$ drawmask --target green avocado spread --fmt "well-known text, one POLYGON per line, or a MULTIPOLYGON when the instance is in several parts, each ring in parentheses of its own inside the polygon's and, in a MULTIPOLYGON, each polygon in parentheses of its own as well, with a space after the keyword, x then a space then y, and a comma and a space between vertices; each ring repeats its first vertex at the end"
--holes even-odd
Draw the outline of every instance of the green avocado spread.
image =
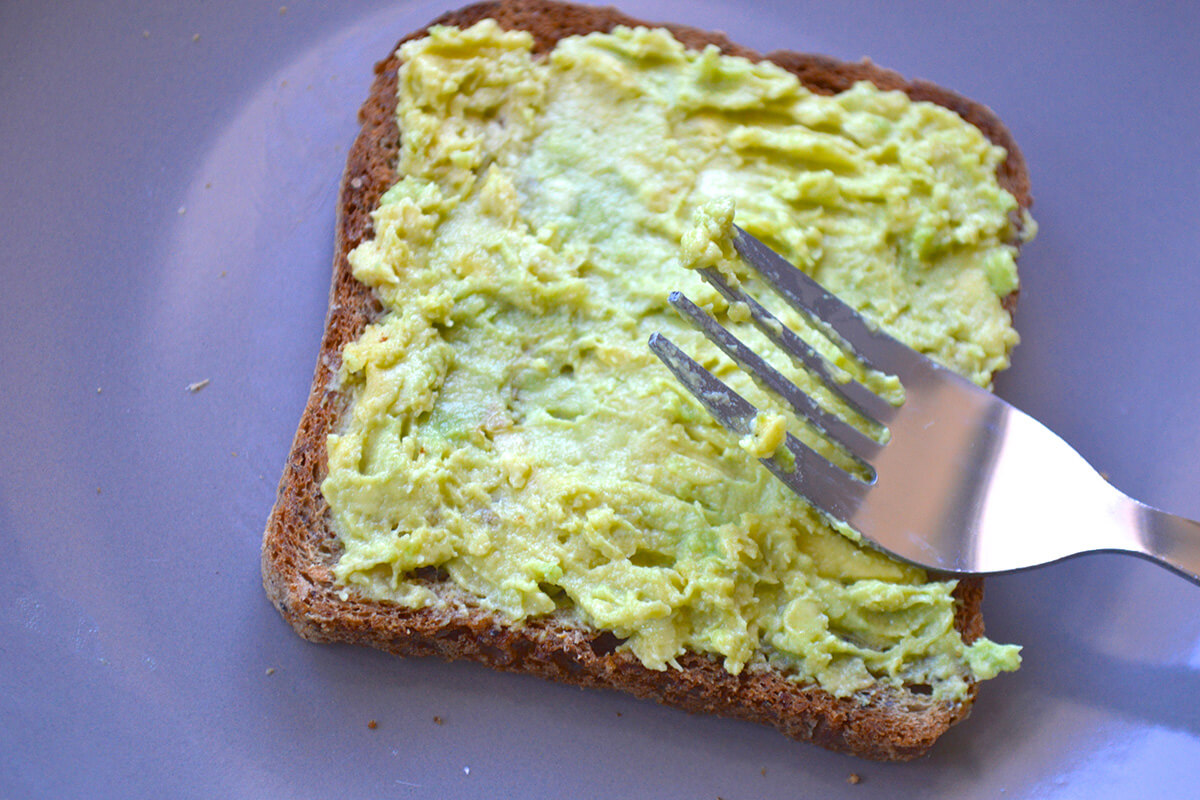
MULTIPOLYGON (((625 29, 562 40, 545 58, 531 58, 532 37, 485 21, 465 30, 441 27, 402 47, 397 112, 402 138, 397 181, 374 210, 374 235, 349 256, 355 277, 373 288, 386 313, 343 351, 340 382, 353 399, 343 429, 328 438, 329 473, 322 486, 343 549, 334 573, 345 590, 415 608, 439 602, 413 571, 432 566, 512 624, 551 613, 612 633, 649 669, 671 669, 685 650, 713 655, 732 673, 769 666, 844 697, 877 684, 930 686, 935 699, 959 700, 969 679, 984 679, 1019 665, 1018 648, 980 639, 967 646, 954 628, 953 584, 854 543, 753 462, 796 427, 734 365, 680 320, 666 301, 678 288, 732 325, 746 310, 727 306, 687 266, 727 266, 732 255, 722 231, 732 218, 898 338, 985 386, 1018 340, 1000 298, 1016 288, 1014 201, 994 177, 1005 153, 950 111, 863 83, 835 96, 815 95, 774 64, 687 50, 665 30, 625 29), (645 342, 659 330, 765 410, 742 442, 721 429, 652 355, 645 342)), ((812 385, 817 400, 837 406, 830 393, 812 385)))

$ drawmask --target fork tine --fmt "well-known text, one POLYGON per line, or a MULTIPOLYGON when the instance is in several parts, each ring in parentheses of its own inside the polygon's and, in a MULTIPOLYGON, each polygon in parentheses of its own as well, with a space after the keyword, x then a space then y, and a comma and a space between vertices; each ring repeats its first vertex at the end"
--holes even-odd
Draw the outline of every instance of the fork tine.
POLYGON ((823 384, 853 407, 863 416, 880 424, 884 424, 893 417, 896 408, 856 380, 840 381, 834 377, 828 361, 792 330, 780 322, 774 315, 746 293, 730 285, 715 269, 705 268, 698 271, 702 278, 712 286, 730 303, 744 302, 750 310, 752 322, 772 343, 801 363, 821 380, 823 384))
POLYGON ((907 368, 922 357, 895 340, 867 321, 857 312, 743 229, 735 225, 734 246, 748 266, 755 270, 781 297, 835 342, 873 368, 898 376, 903 381, 907 368))
POLYGON ((759 459, 773 475, 824 515, 838 522, 847 524, 865 497, 870 485, 854 478, 848 473, 833 465, 816 452, 789 433, 786 437, 786 446, 794 458, 794 468, 788 469, 774 459, 759 459))
MULTIPOLYGON (((772 458, 758 459, 773 475, 823 513, 843 522, 850 518, 869 486, 827 460, 820 454, 788 432, 785 445, 796 461, 790 470, 772 458)), ((723 383, 705 368, 699 365, 661 333, 652 333, 649 344, 654 353, 694 397, 729 431, 742 435, 750 433, 750 424, 759 410, 723 383)))
POLYGON ((678 348, 674 343, 656 331, 649 339, 649 347, 672 372, 675 376, 702 404, 717 421, 731 432, 742 435, 749 434, 751 421, 757 413, 757 409, 678 348))
MULTIPOLYGON (((794 468, 788 469, 771 457, 759 459, 776 477, 820 511, 840 521, 848 521, 870 486, 855 478, 788 433, 784 444, 795 459, 794 468)), ((750 425, 758 409, 684 353, 666 337, 656 332, 649 338, 649 347, 688 390, 722 426, 736 434, 745 435, 750 433, 750 425)))
POLYGON ((786 401, 798 414, 809 421, 831 440, 843 446, 865 466, 880 448, 880 444, 825 409, 727 330, 719 325, 710 315, 679 292, 672 292, 669 297, 671 304, 678 310, 711 341, 769 390, 786 401))

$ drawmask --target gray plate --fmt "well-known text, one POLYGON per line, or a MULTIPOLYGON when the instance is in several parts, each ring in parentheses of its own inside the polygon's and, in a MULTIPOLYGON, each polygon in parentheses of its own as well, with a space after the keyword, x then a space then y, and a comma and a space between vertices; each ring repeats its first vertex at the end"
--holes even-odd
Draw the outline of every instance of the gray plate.
MULTIPOLYGON (((1200 591, 1143 563, 1102 556, 990 581, 987 614, 991 636, 1025 644, 1025 669, 987 684, 971 719, 947 735, 930 759, 906 766, 870 764, 794 743, 762 727, 688 715, 613 693, 588 692, 462 664, 396 659, 364 649, 310 645, 295 636, 263 597, 258 568, 259 539, 312 373, 327 295, 336 188, 374 61, 446 3, 129 3, 6 3, 0 6, 0 272, 4 303, 0 316, 0 527, 6 566, 0 609, 0 795, 7 797, 451 797, 558 796, 947 798, 1193 796, 1200 771, 1200 591)), ((1195 310, 1200 299, 1200 96, 1200 15, 1195 7, 969 5, 952 14, 942 4, 645 1, 627 6, 642 17, 691 21, 763 50, 784 47, 873 60, 988 102, 1012 128, 1032 166, 1041 236, 1025 253, 1019 326, 1025 339, 998 391, 1055 428, 1129 492, 1155 505, 1200 518, 1200 362, 1195 310)))

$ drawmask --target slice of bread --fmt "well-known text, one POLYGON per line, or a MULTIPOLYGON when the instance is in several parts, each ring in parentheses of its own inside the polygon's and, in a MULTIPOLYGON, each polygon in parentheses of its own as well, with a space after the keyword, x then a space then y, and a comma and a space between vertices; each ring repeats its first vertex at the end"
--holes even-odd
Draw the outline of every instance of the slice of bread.
MULTIPOLYGON (((898 760, 920 756, 949 727, 966 716, 977 689, 973 684, 964 703, 933 702, 926 687, 884 688, 850 698, 836 698, 815 685, 801 685, 774 671, 749 669, 734 677, 717 658, 690 653, 679 659, 682 669, 651 670, 623 648, 611 633, 585 628, 556 613, 514 626, 481 607, 436 569, 416 576, 440 601, 419 611, 366 599, 335 584, 332 570, 340 549, 320 487, 327 470, 326 435, 339 429, 350 399, 336 389, 342 351, 383 309, 370 290, 353 278, 346 254, 372 234, 371 210, 397 177, 394 167, 402 134, 395 119, 398 57, 394 54, 378 64, 371 94, 360 111, 361 130, 351 150, 340 193, 333 280, 326 326, 312 387, 265 533, 262 555, 263 580, 269 597, 296 631, 311 641, 365 644, 400 655, 469 659, 503 670, 531 673, 573 684, 622 690, 694 712, 706 712, 769 724, 790 736, 868 758, 898 760)), ((1031 203, 1026 166, 1009 133, 989 109, 929 83, 908 80, 868 62, 846 63, 821 56, 778 51, 764 56, 797 75, 806 86, 819 93, 834 94, 863 79, 952 109, 1009 153, 998 174, 1001 183, 1026 209, 1031 203)), ((433 23, 466 27, 488 17, 507 29, 522 29, 533 34, 535 54, 547 53, 562 37, 646 24, 611 9, 568 5, 546 0, 501 0, 478 4, 444 15, 433 23)), ((980 580, 964 580, 958 584, 956 626, 967 643, 983 635, 980 580)), ((714 44, 725 53, 757 60, 764 57, 729 41, 724 35, 673 24, 662 24, 691 49, 714 44)))

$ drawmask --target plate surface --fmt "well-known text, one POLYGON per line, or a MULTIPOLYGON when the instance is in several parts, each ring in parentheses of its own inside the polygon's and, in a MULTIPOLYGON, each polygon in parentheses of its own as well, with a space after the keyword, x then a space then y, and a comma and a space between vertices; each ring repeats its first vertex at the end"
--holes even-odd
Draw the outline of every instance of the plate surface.
MULTIPOLYGON (((929 758, 910 765, 879 765, 825 752, 744 723, 696 717, 610 692, 584 691, 461 664, 396 659, 366 649, 310 645, 293 634, 262 594, 259 541, 313 369, 327 296, 336 188, 374 62, 398 39, 452 3, 183 2, 37 3, 24 0, 0 5, 0 280, 4 301, 0 319, 0 529, 7 573, 0 603, 0 795, 7 797, 725 797, 1192 797, 1200 771, 1200 590, 1147 564, 1103 555, 989 581, 988 633, 1025 646, 1025 668, 986 685, 972 718, 949 733, 929 758)), ((997 390, 1056 429, 1123 489, 1152 504, 1200 518, 1200 338, 1197 334, 1200 170, 1200 6, 959 4, 819 3, 645 0, 625 7, 642 18, 687 21, 766 52, 779 47, 873 60, 908 75, 930 79, 991 105, 1012 129, 1031 166, 1041 236, 1025 250, 1018 326, 1024 339, 997 390)))

